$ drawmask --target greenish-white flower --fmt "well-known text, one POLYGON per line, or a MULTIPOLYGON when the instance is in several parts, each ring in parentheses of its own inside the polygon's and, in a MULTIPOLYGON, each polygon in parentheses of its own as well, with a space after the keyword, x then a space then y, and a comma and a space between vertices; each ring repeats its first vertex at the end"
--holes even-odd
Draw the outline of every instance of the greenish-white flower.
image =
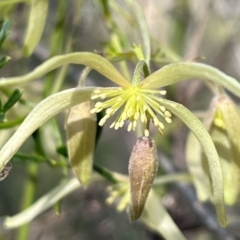
POLYGON ((116 116, 111 126, 116 129, 122 127, 126 121, 129 121, 128 130, 135 130, 138 118, 143 125, 145 137, 149 135, 149 125, 152 121, 161 134, 164 127, 163 121, 171 122, 171 113, 180 118, 190 129, 195 135, 202 146, 207 158, 210 172, 213 192, 213 200, 216 207, 218 217, 221 224, 226 226, 223 192, 223 182, 220 162, 214 145, 210 136, 198 118, 182 105, 162 98, 166 90, 157 90, 169 85, 174 84, 180 81, 198 78, 212 81, 223 86, 236 95, 240 97, 240 84, 234 79, 226 75, 217 69, 204 64, 191 62, 182 62, 170 64, 149 75, 137 72, 134 72, 141 77, 133 78, 132 82, 127 81, 112 64, 106 59, 96 54, 84 52, 68 54, 54 57, 48 60, 28 74, 19 77, 7 78, 0 78, 0 87, 14 86, 26 83, 33 80, 41 77, 47 73, 65 64, 83 64, 97 71, 118 85, 118 87, 107 88, 91 87, 85 87, 69 89, 52 95, 46 98, 37 105, 31 112, 16 132, 3 147, 0 152, 0 173, 18 150, 27 138, 39 127, 52 117, 62 111, 84 102, 94 99, 98 99, 96 105, 91 111, 94 113, 106 109, 106 114, 100 122, 101 126, 109 117, 116 116))

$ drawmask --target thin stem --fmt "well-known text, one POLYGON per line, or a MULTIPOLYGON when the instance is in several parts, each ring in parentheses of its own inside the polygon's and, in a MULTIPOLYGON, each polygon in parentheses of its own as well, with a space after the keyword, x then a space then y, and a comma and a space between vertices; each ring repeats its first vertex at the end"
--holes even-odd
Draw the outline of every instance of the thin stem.
POLYGON ((153 185, 156 186, 163 184, 171 183, 174 182, 179 181, 192 182, 192 180, 191 176, 187 173, 175 173, 173 174, 166 175, 159 177, 157 177, 154 181, 153 185))
POLYGON ((112 172, 105 168, 98 166, 100 165, 93 164, 93 168, 95 172, 96 172, 106 179, 107 180, 113 184, 119 183, 118 182, 118 181, 114 176, 112 173, 112 172))
POLYGON ((55 168, 70 168, 70 166, 66 161, 62 162, 54 160, 55 159, 50 159, 46 157, 44 157, 40 155, 29 155, 18 152, 18 153, 15 154, 13 160, 11 161, 16 162, 23 162, 23 163, 31 161, 31 162, 38 163, 47 163, 50 167, 55 168))
MULTIPOLYGON (((121 53, 122 51, 123 53, 123 49, 120 42, 119 36, 115 33, 111 33, 111 40, 112 44, 116 51, 117 52, 121 53)), ((121 69, 124 77, 129 80, 130 78, 131 80, 130 72, 129 74, 129 69, 126 62, 124 61, 123 61, 119 63, 121 69)))
POLYGON ((17 118, 12 121, 2 122, 0 124, 0 129, 5 129, 14 127, 21 124, 25 118, 27 116, 25 116, 17 118))
MULTIPOLYGON (((52 132, 54 136, 55 142, 55 146, 61 146, 63 145, 63 141, 60 129, 58 124, 56 120, 56 118, 52 118, 54 119, 51 119, 52 132)), ((68 173, 68 165, 65 158, 61 156, 60 155, 58 163, 57 161, 54 162, 59 164, 58 165, 62 166, 62 171, 64 176, 67 177, 68 173)), ((56 165, 57 164, 52 164, 53 162, 51 161, 52 166, 56 165)))
MULTIPOLYGON (((123 50, 121 42, 122 42, 119 36, 120 35, 116 33, 115 30, 117 26, 114 22, 113 18, 112 18, 109 4, 109 0, 101 0, 100 3, 102 7, 106 25, 110 33, 110 41, 112 46, 117 53, 122 53, 123 51, 123 50)), ((129 80, 131 79, 128 67, 125 61, 119 63, 121 69, 124 77, 129 80)))
POLYGON ((86 79, 88 75, 92 69, 89 67, 85 67, 81 74, 81 77, 80 75, 78 86, 82 87, 85 86, 86 79))
POLYGON ((129 7, 135 16, 137 22, 139 26, 139 31, 141 35, 142 38, 144 55, 148 68, 150 64, 151 46, 148 28, 145 16, 143 12, 142 8, 138 3, 137 1, 128 0, 124 0, 124 1, 129 7))
MULTIPOLYGON (((64 48, 62 52, 64 53, 68 53, 72 51, 72 47, 74 39, 76 36, 76 30, 78 27, 80 23, 81 15, 81 10, 83 2, 83 0, 76 0, 74 1, 73 2, 73 10, 74 8, 72 23, 70 31, 67 34, 65 30, 65 32, 66 38, 66 43, 64 48)), ((53 85, 52 87, 51 94, 53 94, 60 91, 64 82, 69 66, 70 65, 64 65, 59 71, 56 75, 56 80, 53 85)))
MULTIPOLYGON (((65 19, 65 14, 67 7, 68 1, 63 0, 58 2, 57 17, 55 29, 54 30, 51 38, 50 51, 50 56, 54 56, 61 53, 62 51, 63 40, 65 29, 64 25, 65 19)), ((54 81, 53 80, 56 76, 55 72, 50 72, 46 77, 46 79, 44 83, 44 95, 45 97, 51 94, 52 94, 53 85, 54 81)), ((62 75, 61 75, 57 77, 57 81, 61 81, 62 75)))
MULTIPOLYGON (((23 210, 30 206, 33 202, 35 194, 36 186, 36 178, 38 170, 38 165, 35 163, 30 163, 27 167, 27 172, 28 174, 27 179, 25 183, 25 187, 22 199, 21 205, 21 209, 23 210)), ((24 240, 28 239, 29 225, 29 223, 28 223, 19 228, 17 235, 17 240, 24 240)))

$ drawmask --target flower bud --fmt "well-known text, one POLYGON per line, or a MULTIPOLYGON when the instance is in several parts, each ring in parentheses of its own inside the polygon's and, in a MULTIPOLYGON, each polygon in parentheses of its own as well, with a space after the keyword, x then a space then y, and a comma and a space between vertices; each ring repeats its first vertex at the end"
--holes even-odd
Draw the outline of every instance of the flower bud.
POLYGON ((137 141, 132 151, 129 163, 130 192, 131 201, 130 204, 130 220, 133 221, 137 220, 141 215, 150 190, 158 169, 158 160, 157 149, 155 144, 153 140, 148 137, 140 137, 137 141))

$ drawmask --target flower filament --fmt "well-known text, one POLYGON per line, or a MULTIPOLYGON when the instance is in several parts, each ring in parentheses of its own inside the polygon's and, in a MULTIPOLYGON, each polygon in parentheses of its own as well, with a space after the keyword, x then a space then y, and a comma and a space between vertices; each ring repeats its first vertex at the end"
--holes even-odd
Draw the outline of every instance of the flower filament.
POLYGON ((165 107, 161 106, 157 99, 159 99, 158 95, 164 95, 167 93, 164 90, 160 91, 143 88, 139 85, 126 88, 111 89, 99 89, 94 91, 91 99, 101 99, 106 101, 98 102, 96 103, 94 108, 91 111, 91 113, 97 113, 105 109, 106 113, 104 117, 100 120, 99 125, 103 126, 107 119, 114 115, 120 108, 120 112, 110 127, 116 129, 123 127, 125 121, 129 120, 130 122, 127 129, 129 131, 136 130, 137 123, 139 119, 144 125, 144 135, 149 137, 149 124, 151 120, 157 128, 160 133, 163 133, 164 126, 162 122, 158 119, 157 115, 159 115, 165 119, 169 124, 171 121, 171 113, 165 109, 165 107))

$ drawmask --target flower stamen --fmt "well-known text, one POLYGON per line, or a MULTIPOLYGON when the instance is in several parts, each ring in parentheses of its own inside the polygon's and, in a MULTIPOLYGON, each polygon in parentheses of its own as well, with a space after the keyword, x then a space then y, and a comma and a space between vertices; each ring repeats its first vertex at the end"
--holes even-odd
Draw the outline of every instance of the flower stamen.
POLYGON ((163 90, 157 91, 158 90, 146 89, 143 88, 139 85, 126 88, 112 89, 99 89, 95 90, 91 98, 92 100, 97 99, 106 100, 102 102, 97 102, 94 107, 90 112, 93 113, 97 113, 106 108, 106 113, 104 117, 100 120, 99 125, 105 124, 106 120, 112 116, 118 111, 120 111, 116 118, 110 126, 112 128, 116 129, 123 127, 125 121, 129 119, 129 124, 127 128, 128 131, 135 131, 139 119, 144 124, 144 135, 149 137, 149 124, 151 120, 161 134, 163 133, 164 125, 158 118, 158 114, 159 115, 164 118, 167 123, 170 123, 172 115, 165 107, 160 105, 160 98, 156 95, 165 95, 167 91, 163 90))

